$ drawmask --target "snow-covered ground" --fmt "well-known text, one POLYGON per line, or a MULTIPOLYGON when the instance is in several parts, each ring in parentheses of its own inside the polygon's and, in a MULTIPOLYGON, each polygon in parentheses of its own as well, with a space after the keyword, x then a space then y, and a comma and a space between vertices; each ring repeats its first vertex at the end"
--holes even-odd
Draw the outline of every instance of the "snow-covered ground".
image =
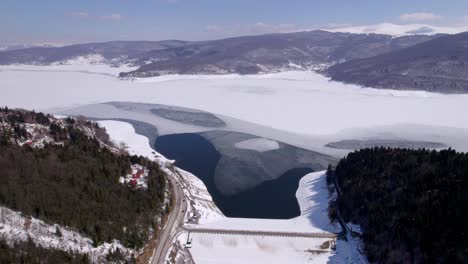
POLYGON ((204 234, 194 234, 192 240, 193 246, 190 251, 196 263, 204 264, 245 263, 269 263, 273 264, 278 263, 296 263, 300 264, 307 263, 327 263, 330 257, 330 252, 321 252, 320 246, 331 239, 290 238, 282 237, 267 237, 234 235, 204 234))

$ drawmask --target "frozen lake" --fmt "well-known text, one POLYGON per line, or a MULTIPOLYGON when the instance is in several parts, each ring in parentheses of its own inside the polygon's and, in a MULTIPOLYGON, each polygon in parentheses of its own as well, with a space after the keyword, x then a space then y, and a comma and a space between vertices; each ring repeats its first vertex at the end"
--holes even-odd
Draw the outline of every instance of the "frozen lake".
POLYGON ((422 92, 407 92, 386 90, 366 89, 357 86, 331 82, 327 78, 312 72, 290 72, 253 76, 228 75, 224 76, 169 76, 140 80, 120 80, 115 77, 120 70, 101 65, 86 65, 82 66, 0 66, 0 105, 50 111, 74 106, 111 101, 121 101, 153 103, 187 107, 232 117, 280 130, 306 135, 334 137, 335 140, 382 135, 394 138, 422 139, 440 141, 461 150, 468 150, 467 139, 468 120, 464 116, 468 111, 468 95, 445 95, 422 92))

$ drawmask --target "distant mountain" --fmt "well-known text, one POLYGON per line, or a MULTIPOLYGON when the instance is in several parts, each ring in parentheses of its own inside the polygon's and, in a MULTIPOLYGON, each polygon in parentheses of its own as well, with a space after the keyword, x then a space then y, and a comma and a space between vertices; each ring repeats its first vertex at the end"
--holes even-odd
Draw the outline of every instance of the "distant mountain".
POLYGON ((98 43, 82 44, 60 47, 38 47, 22 49, 7 50, 0 53, 0 65, 17 64, 33 64, 46 65, 54 63, 60 63, 75 59, 79 57, 90 57, 99 58, 104 63, 118 63, 118 64, 130 62, 132 58, 149 51, 178 47, 185 45, 188 42, 175 40, 167 40, 165 41, 118 41, 98 43))
POLYGON ((32 44, 0 44, 0 51, 14 50, 30 48, 37 47, 62 47, 66 45, 59 43, 34 43, 32 44))
POLYGON ((381 24, 358 26, 352 26, 342 27, 331 29, 325 29, 326 31, 333 32, 338 32, 358 34, 382 34, 391 35, 397 37, 415 35, 424 35, 447 34, 457 34, 468 30, 468 26, 466 27, 446 27, 436 26, 425 24, 403 24, 383 23, 379 23, 381 24))
POLYGON ((451 93, 468 93, 468 32, 455 35, 450 35, 441 37, 416 45, 384 54, 368 58, 354 60, 335 65, 329 68, 326 72, 333 80, 357 84, 368 87, 404 90, 422 90, 434 92, 451 93))
POLYGON ((138 59, 137 64, 142 65, 138 70, 120 75, 124 77, 144 77, 171 74, 227 74, 231 73, 246 74, 252 74, 290 70, 307 69, 322 64, 328 64, 360 58, 369 57, 413 45, 434 38, 434 36, 410 36, 399 38, 394 38, 388 35, 336 33, 321 31, 308 31, 304 32, 237 37, 219 40, 194 43, 179 47, 157 50, 146 53, 138 59), (143 63, 147 61, 154 61, 150 63, 143 63))
POLYGON ((289 70, 309 69, 321 64, 329 64, 356 59, 369 57, 414 45, 434 38, 437 36, 407 36, 399 38, 395 38, 389 35, 336 33, 324 31, 307 31, 302 32, 238 37, 218 40, 198 42, 174 41, 176 40, 150 42, 146 41, 121 41, 75 45, 55 48, 32 48, 0 52, 0 65, 15 64, 36 64, 43 65, 52 64, 71 63, 75 60, 112 64, 119 64, 128 63, 141 68, 129 73, 122 73, 121 77, 144 77, 168 74, 226 74, 230 73, 251 74, 289 70))

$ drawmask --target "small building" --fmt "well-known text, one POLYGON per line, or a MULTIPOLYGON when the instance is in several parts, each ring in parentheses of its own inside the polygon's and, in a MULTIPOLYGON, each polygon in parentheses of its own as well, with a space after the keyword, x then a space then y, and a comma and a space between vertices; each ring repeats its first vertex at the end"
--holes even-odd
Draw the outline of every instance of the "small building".
POLYGON ((137 181, 135 179, 131 179, 130 182, 129 182, 132 187, 136 187, 137 185, 137 181))

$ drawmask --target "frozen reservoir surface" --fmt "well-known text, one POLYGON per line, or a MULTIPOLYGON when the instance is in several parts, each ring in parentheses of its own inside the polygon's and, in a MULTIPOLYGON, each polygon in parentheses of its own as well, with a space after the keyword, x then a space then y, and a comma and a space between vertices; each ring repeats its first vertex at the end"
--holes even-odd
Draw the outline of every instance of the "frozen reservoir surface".
POLYGON ((354 85, 347 85, 331 81, 324 76, 311 72, 289 72, 250 76, 229 75, 221 76, 167 76, 138 80, 121 80, 115 77, 121 69, 104 66, 82 65, 63 66, 0 66, 0 87, 2 94, 0 105, 5 105, 40 110, 55 109, 86 104, 113 101, 125 101, 163 104, 187 107, 232 117, 273 128, 302 134, 317 135, 336 134, 345 129, 356 128, 368 129, 406 125, 413 125, 412 129, 392 129, 394 133, 410 133, 419 126, 438 127, 439 130, 419 129, 418 134, 423 133, 430 136, 442 129, 468 129, 468 120, 459 115, 468 111, 468 95, 444 95, 426 92, 382 90, 362 88, 354 85))

